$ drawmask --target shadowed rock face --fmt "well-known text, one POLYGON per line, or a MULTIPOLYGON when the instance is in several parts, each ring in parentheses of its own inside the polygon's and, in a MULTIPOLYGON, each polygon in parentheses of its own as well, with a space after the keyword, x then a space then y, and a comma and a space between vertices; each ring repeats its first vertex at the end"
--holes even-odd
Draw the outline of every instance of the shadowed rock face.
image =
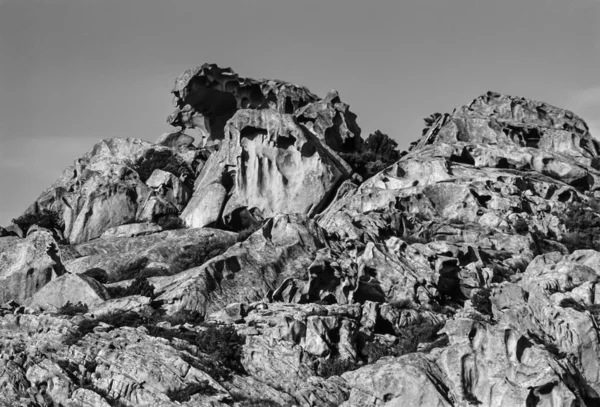
POLYGON ((333 150, 351 152, 359 150, 362 143, 360 136, 360 129, 356 123, 356 115, 349 111, 349 106, 341 102, 338 93, 332 90, 325 98, 321 99, 306 88, 279 80, 258 80, 241 77, 229 68, 221 68, 213 64, 206 64, 186 71, 177 78, 173 89, 175 110, 166 120, 170 125, 198 130, 204 138, 221 141, 225 136, 224 128, 227 122, 239 109, 248 109, 257 110, 270 109, 282 114, 293 114, 319 138, 333 150))

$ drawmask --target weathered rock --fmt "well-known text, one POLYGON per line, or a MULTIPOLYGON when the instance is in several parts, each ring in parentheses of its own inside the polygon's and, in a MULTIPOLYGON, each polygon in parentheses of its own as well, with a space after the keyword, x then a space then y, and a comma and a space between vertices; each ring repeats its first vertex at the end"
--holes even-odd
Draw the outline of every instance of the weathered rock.
POLYGON ((25 302, 26 306, 36 309, 57 309, 69 303, 74 304, 82 303, 89 306, 93 306, 101 303, 108 299, 109 295, 106 289, 94 279, 84 275, 79 275, 70 273, 66 273, 61 276, 52 280, 37 292, 25 302))
POLYGON ((41 289, 52 280, 64 274, 65 270, 60 258, 60 253, 57 243, 49 232, 36 232, 23 239, 8 237, 0 238, 0 304, 12 300, 21 303, 41 289))
MULTIPOLYGON (((90 152, 75 161, 74 165, 66 169, 61 176, 50 188, 43 192, 26 213, 35 213, 45 209, 56 211, 64 223, 64 237, 71 243, 79 243, 99 237, 105 230, 141 219, 144 206, 152 195, 152 189, 146 185, 140 177, 149 177, 156 167, 174 166, 185 169, 188 174, 193 174, 192 167, 196 159, 196 152, 192 150, 183 152, 137 139, 110 139, 99 142, 90 152)), ((178 188, 175 207, 181 210, 186 201, 178 188)), ((149 211, 161 214, 166 211, 149 211)))
POLYGON ((166 231, 149 235, 128 238, 118 237, 102 239, 77 245, 71 248, 71 255, 65 258, 65 268, 72 273, 80 274, 94 268, 104 269, 110 281, 118 281, 131 276, 132 272, 138 272, 153 262, 169 265, 187 246, 202 245, 206 247, 228 245, 234 245, 236 238, 235 233, 212 229, 182 229, 166 231))
MULTIPOLYGON (((241 227, 238 212, 249 209, 260 218, 267 218, 279 213, 316 214, 325 204, 345 175, 339 158, 323 147, 317 138, 299 126, 293 116, 268 110, 239 110, 227 124, 226 137, 221 144, 219 151, 210 157, 199 176, 192 201, 181 215, 188 225, 202 226, 198 213, 204 209, 213 214, 222 200, 205 198, 210 193, 216 193, 214 183, 222 185, 228 192, 229 197, 224 205, 221 216, 226 224, 241 227), (205 200, 210 200, 214 207, 204 208, 205 200)), ((217 196, 222 196, 222 190, 217 196)))
POLYGON ((342 103, 336 91, 332 91, 322 100, 305 88, 278 80, 257 80, 241 77, 229 68, 221 68, 213 64, 205 64, 200 67, 186 71, 177 78, 172 92, 175 96, 174 101, 177 108, 167 120, 171 125, 197 129, 203 137, 220 140, 226 136, 225 123, 240 109, 251 109, 256 110, 271 109, 282 114, 295 114, 301 124, 305 125, 325 144, 336 151, 359 151, 362 143, 360 128, 356 123, 356 115, 351 112, 347 104, 342 103))
POLYGON ((175 97, 176 111, 168 117, 168 123, 174 126, 181 126, 187 128, 197 128, 202 133, 206 132, 212 139, 220 139, 224 137, 223 129, 227 120, 233 116, 238 109, 261 109, 272 108, 281 113, 291 114, 298 108, 319 98, 308 90, 308 89, 277 80, 267 80, 259 81, 248 78, 242 78, 229 68, 221 68, 213 64, 205 64, 200 67, 187 70, 175 80, 175 85, 172 91, 175 97))
POLYGON ((349 106, 341 101, 338 92, 334 90, 328 93, 322 100, 314 102, 300 108, 294 112, 299 122, 305 126, 328 146, 336 151, 347 152, 353 152, 360 151, 363 142, 360 136, 361 130, 356 121, 356 115, 349 110, 349 106))

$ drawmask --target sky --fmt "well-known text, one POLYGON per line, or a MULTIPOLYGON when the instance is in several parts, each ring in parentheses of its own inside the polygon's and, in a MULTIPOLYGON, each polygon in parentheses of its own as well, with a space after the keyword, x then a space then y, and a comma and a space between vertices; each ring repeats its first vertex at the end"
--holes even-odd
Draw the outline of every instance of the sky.
POLYGON ((0 0, 0 226, 22 213, 71 163, 104 137, 133 137, 154 141, 170 127, 164 122, 173 109, 171 90, 175 77, 185 70, 209 62, 231 67, 243 77, 282 79, 306 87, 322 97, 331 89, 338 90, 343 101, 356 113, 364 136, 378 129, 396 139, 402 149, 420 136, 423 118, 434 112, 449 112, 489 90, 531 98, 573 110, 587 120, 596 137, 600 137, 600 0, 213 0, 0 0))

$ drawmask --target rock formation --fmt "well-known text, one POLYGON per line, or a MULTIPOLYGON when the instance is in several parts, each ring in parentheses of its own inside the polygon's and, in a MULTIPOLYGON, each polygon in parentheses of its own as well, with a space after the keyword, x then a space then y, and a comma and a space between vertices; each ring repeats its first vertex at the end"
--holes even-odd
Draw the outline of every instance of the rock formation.
POLYGON ((163 135, 156 144, 133 139, 103 141, 66 171, 10 228, 0 229, 0 337, 0 405, 15 406, 199 406, 521 406, 600 406, 600 284, 600 143, 592 137, 584 121, 571 112, 539 102, 489 92, 449 114, 433 115, 425 132, 397 162, 361 183, 337 152, 361 154, 362 143, 354 115, 334 91, 321 99, 304 88, 280 81, 250 80, 212 64, 181 74, 173 91, 177 108, 169 121, 182 129, 163 135), (199 129, 208 142, 196 144, 184 129, 199 129))

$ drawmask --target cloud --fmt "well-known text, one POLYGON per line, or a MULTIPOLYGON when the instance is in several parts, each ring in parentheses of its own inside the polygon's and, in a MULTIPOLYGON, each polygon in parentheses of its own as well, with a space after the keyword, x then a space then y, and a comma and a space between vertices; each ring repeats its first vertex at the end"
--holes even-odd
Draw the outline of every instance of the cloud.
POLYGON ((600 139, 600 86, 578 91, 571 95, 567 103, 567 108, 584 119, 588 125, 591 133, 595 138, 600 139))

